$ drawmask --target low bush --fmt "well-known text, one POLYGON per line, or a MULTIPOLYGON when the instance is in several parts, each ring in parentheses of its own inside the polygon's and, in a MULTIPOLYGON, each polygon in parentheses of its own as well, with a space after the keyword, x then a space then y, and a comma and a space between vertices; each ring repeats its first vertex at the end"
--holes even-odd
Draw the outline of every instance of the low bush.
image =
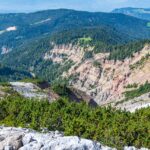
POLYGON ((97 108, 92 108, 84 103, 80 103, 70 102, 67 98, 62 98, 59 100, 50 104, 45 100, 40 101, 38 100, 27 100, 21 97, 11 96, 4 100, 0 101, 0 125, 4 124, 10 126, 19 126, 28 128, 32 128, 40 131, 41 129, 46 127, 50 130, 56 130, 63 131, 67 135, 76 135, 81 137, 95 140, 99 141, 103 144, 121 149, 125 146, 131 146, 133 145, 139 148, 144 147, 150 148, 150 141, 149 143, 150 135, 150 108, 141 109, 132 114, 132 113, 128 112, 124 112, 120 110, 116 110, 110 107, 106 108, 96 107, 97 108))

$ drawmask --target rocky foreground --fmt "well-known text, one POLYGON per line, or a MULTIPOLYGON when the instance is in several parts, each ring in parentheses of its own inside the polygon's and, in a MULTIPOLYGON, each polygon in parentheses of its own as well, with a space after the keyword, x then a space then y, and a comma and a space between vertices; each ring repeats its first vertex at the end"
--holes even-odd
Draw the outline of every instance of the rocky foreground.
MULTIPOLYGON (((59 131, 44 133, 39 133, 35 131, 28 129, 19 128, 7 127, 0 127, 0 150, 116 150, 115 148, 111 148, 106 146, 101 145, 100 143, 85 139, 82 139, 78 137, 74 136, 64 136, 63 133, 57 132, 59 131)), ((125 147, 124 150, 139 150, 133 147, 125 147)), ((143 150, 147 150, 149 149, 143 148, 140 149, 143 150)))

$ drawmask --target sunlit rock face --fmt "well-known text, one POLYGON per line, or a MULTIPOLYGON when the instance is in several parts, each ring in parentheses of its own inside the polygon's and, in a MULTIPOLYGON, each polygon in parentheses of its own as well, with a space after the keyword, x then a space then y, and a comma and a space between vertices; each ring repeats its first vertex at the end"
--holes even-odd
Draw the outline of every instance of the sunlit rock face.
POLYGON ((59 95, 54 92, 54 91, 49 88, 49 85, 45 85, 48 83, 43 83, 43 86, 41 82, 41 85, 33 84, 35 83, 25 82, 10 82, 10 87, 12 91, 13 89, 13 91, 18 93, 22 96, 28 99, 44 100, 49 100, 47 101, 51 102, 55 101, 59 99, 59 95))
POLYGON ((99 143, 92 141, 93 140, 82 139, 78 137, 74 136, 64 136, 63 133, 57 131, 53 132, 43 133, 39 133, 32 130, 19 128, 5 127, 0 127, 0 150, 117 150, 106 146, 104 146, 99 143))
MULTIPOLYGON (((44 128, 42 133, 40 133, 30 129, 19 128, 9 127, 2 127, 1 125, 0 130, 0 150, 118 150, 115 148, 111 148, 103 145, 97 142, 90 140, 86 139, 82 139, 76 136, 64 136, 64 134, 63 133, 58 131, 50 132, 49 132, 45 129, 44 128)), ((127 150, 147 150, 149 149, 145 148, 138 149, 134 147, 128 147, 126 146, 122 149, 127 150)))
POLYGON ((11 82, 10 84, 12 85, 13 89, 19 93, 20 94, 27 98, 37 98, 42 99, 47 98, 47 95, 43 92, 41 91, 39 87, 32 83, 18 82, 11 82))
MULTIPOLYGON (((86 93, 87 95, 92 97, 98 105, 105 106, 109 104, 113 104, 115 105, 118 101, 122 101, 125 97, 124 98, 124 93, 128 89, 124 88, 130 84, 138 84, 139 86, 143 84, 147 81, 150 82, 150 59, 148 58, 143 61, 143 58, 150 54, 150 46, 148 43, 140 52, 134 53, 132 58, 127 58, 122 61, 120 60, 116 61, 112 60, 108 60, 109 53, 103 53, 93 54, 93 57, 89 59, 83 60, 85 51, 89 51, 93 49, 89 46, 86 50, 82 48, 77 45, 76 46, 70 45, 62 45, 56 46, 50 51, 46 53, 43 59, 47 61, 51 60, 55 63, 59 63, 62 64, 70 60, 74 63, 68 71, 63 73, 61 77, 68 78, 72 78, 70 85, 76 89, 78 89, 86 93)), ((130 102, 123 105, 118 105, 117 108, 125 109, 132 112, 140 108, 146 107, 150 105, 150 100, 148 96, 143 95, 142 100, 136 101, 136 104, 133 104, 133 100, 130 100, 130 102)))

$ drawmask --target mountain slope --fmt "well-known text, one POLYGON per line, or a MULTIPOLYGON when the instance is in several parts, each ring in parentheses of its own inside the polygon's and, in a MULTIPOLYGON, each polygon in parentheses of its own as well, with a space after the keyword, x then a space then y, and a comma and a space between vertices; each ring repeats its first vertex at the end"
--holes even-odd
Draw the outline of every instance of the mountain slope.
MULTIPOLYGON (((120 43, 124 43, 126 40, 117 31, 107 27, 97 27, 93 28, 82 28, 75 31, 75 30, 64 31, 57 33, 53 34, 50 38, 49 36, 28 42, 26 42, 23 44, 19 46, 13 51, 7 54, 1 56, 1 62, 6 64, 9 66, 13 66, 13 68, 21 69, 31 71, 36 71, 37 74, 42 73, 46 68, 50 70, 55 68, 56 67, 60 67, 56 64, 54 64, 50 61, 45 61, 44 59, 45 53, 52 49, 53 49, 54 46, 65 44, 64 45, 70 44, 74 45, 78 45, 81 47, 95 47, 101 48, 98 50, 105 51, 105 46, 108 45, 115 45, 120 43), (85 41, 85 39, 89 39, 87 38, 91 39, 89 41, 85 41), (100 43, 104 45, 103 47, 98 44, 100 43)), ((55 76, 57 76, 56 73, 55 76)))
POLYGON ((61 9, 57 10, 50 10, 33 13, 25 14, 0 14, 0 25, 1 23, 0 32, 0 48, 5 47, 9 49, 15 49, 19 45, 27 41, 40 38, 46 35, 50 35, 53 33, 62 31, 66 30, 70 30, 88 27, 100 27, 102 26, 114 28, 121 34, 125 35, 128 40, 134 39, 138 39, 149 38, 150 36, 150 29, 145 25, 147 25, 147 21, 142 20, 132 17, 120 14, 106 13, 93 13, 80 11, 68 10, 64 9, 61 9), (15 30, 7 30, 14 28, 15 28, 15 30))
POLYGON ((20 80, 24 78, 29 78, 33 76, 28 72, 21 70, 12 69, 12 68, 4 66, 0 64, 0 82, 11 81, 20 80))
POLYGON ((148 106, 150 103, 148 94, 142 97, 142 100, 139 100, 133 108, 131 105, 135 98, 142 96, 142 95, 150 92, 149 84, 146 84, 147 81, 150 82, 150 52, 150 48, 149 44, 144 44, 140 50, 138 45, 135 49, 130 53, 132 45, 128 52, 128 48, 124 49, 124 53, 119 53, 117 57, 121 57, 121 55, 126 56, 125 59, 118 60, 108 59, 111 53, 116 53, 117 51, 112 52, 94 53, 91 48, 83 49, 85 48, 69 45, 62 45, 56 46, 51 50, 45 54, 44 61, 51 61, 58 64, 62 65, 67 63, 68 61, 73 62, 71 66, 66 70, 64 70, 63 74, 58 77, 63 77, 63 80, 67 78, 69 81, 69 85, 76 89, 79 89, 84 92, 91 97, 96 101, 98 105, 106 105, 112 103, 116 105, 121 102, 120 108, 123 108, 123 103, 129 101, 132 103, 129 103, 130 107, 135 110, 138 106, 143 107, 147 104, 148 106), (132 86, 136 85, 135 89, 127 88, 130 84, 132 86), (130 92, 126 92, 129 90, 134 90, 130 92))
MULTIPOLYGON (((142 20, 132 17, 120 14, 106 13, 94 13, 62 9, 56 10, 50 10, 32 13, 26 14, 0 14, 0 21, 1 25, 0 30, 0 45, 1 51, 0 58, 0 62, 6 64, 10 65, 15 68, 17 66, 21 69, 25 69, 28 71, 32 70, 31 68, 38 66, 42 68, 45 63, 48 63, 42 61, 43 56, 47 50, 52 49, 53 43, 57 45, 59 44, 76 43, 80 41, 80 43, 85 44, 85 39, 89 38, 90 40, 88 44, 92 47, 96 47, 98 51, 104 51, 109 45, 113 45, 126 43, 133 40, 142 39, 146 39, 150 37, 150 28, 146 27, 147 21, 142 20)), ((41 71, 39 68, 39 72, 41 71)))
POLYGON ((114 45, 123 44, 133 40, 149 38, 150 36, 150 28, 146 27, 147 21, 146 21, 120 14, 104 13, 94 13, 62 9, 57 10, 50 10, 32 13, 26 14, 1 14, 0 17, 1 28, 0 37, 0 45, 1 49, 0 62, 9 66, 15 69, 24 70, 35 73, 38 75, 43 76, 47 79, 53 80, 54 73, 55 76, 59 75, 62 70, 70 69, 69 63, 61 66, 58 64, 53 64, 52 62, 43 60, 45 53, 51 49, 56 45, 65 44, 71 44, 78 45, 85 47, 90 46, 97 53, 102 52, 109 51, 109 47, 114 45), (51 74, 49 70, 53 70, 53 76, 51 74), (55 68, 60 68, 59 70, 55 68), (47 72, 47 74, 44 73, 47 72))
POLYGON ((149 8, 145 9, 147 8, 143 9, 145 8, 132 8, 128 7, 130 8, 124 8, 116 9, 111 12, 115 13, 119 13, 126 14, 127 15, 136 17, 141 19, 150 20, 150 9, 149 8))
POLYGON ((0 39, 3 51, 0 57, 0 62, 10 67, 15 70, 24 70, 52 83, 59 81, 62 79, 71 85, 71 89, 80 90, 96 101, 97 104, 104 105, 112 102, 114 105, 119 101, 124 102, 125 94, 126 90, 125 86, 137 84, 139 88, 146 83, 146 81, 150 82, 149 59, 149 41, 132 42, 138 39, 149 38, 150 28, 146 27, 147 21, 128 16, 122 14, 106 13, 93 13, 70 10, 65 10, 52 10, 39 12, 28 14, 9 14, 0 16, 6 29, 1 32, 0 39), (25 20, 18 23, 18 18, 25 20), (15 18, 13 23, 11 24, 12 17, 15 18), (140 78, 142 74, 145 78, 140 78), (141 64, 143 65, 141 69, 141 64))

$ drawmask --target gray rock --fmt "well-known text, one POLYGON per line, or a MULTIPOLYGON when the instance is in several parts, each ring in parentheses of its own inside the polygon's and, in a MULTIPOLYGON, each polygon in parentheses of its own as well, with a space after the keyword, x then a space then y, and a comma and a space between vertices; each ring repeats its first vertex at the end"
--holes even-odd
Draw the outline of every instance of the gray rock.
POLYGON ((4 150, 14 150, 13 146, 6 146, 5 145, 4 150))
POLYGON ((128 147, 126 146, 125 145, 124 150, 150 150, 148 148, 144 148, 138 149, 133 146, 128 147))
MULTIPOLYGON (((0 139, 1 137, 0 146, 0 150, 117 150, 106 146, 104 146, 97 142, 91 141, 93 140, 82 139, 78 137, 74 136, 64 136, 63 133, 62 133, 58 131, 45 133, 39 133, 35 131, 27 129, 18 128, 4 127, 0 127, 0 139)), ((134 147, 124 147, 124 150, 139 150, 134 147)), ((139 149, 142 150, 149 150, 145 148, 144 148, 139 149)))
POLYGON ((22 135, 18 134, 13 134, 15 135, 7 135, 5 139, 4 140, 0 142, 0 150, 2 150, 9 147, 9 148, 12 147, 13 147, 13 150, 18 150, 22 145, 22 135))
POLYGON ((39 87, 32 83, 18 82, 10 82, 11 86, 13 87, 14 91, 18 92, 18 93, 27 98, 32 98, 30 99, 34 98, 43 99, 47 99, 47 94, 41 91, 41 89, 39 87))
POLYGON ((0 137, 0 142, 4 140, 5 138, 1 136, 0 137))
POLYGON ((138 150, 134 147, 124 147, 124 150, 138 150))
POLYGON ((39 143, 36 141, 29 143, 26 145, 20 148, 19 150, 40 150, 43 145, 41 144, 43 143, 39 143))
POLYGON ((33 141, 32 135, 31 134, 27 134, 23 137, 22 141, 23 145, 29 144, 29 143, 33 141))
POLYGON ((112 150, 112 148, 104 147, 99 143, 94 142, 90 140, 84 139, 80 139, 79 137, 75 137, 71 136, 73 137, 60 137, 53 140, 48 143, 49 144, 44 146, 44 148, 43 146, 41 150, 103 150, 101 149, 110 150, 108 149, 112 150))

